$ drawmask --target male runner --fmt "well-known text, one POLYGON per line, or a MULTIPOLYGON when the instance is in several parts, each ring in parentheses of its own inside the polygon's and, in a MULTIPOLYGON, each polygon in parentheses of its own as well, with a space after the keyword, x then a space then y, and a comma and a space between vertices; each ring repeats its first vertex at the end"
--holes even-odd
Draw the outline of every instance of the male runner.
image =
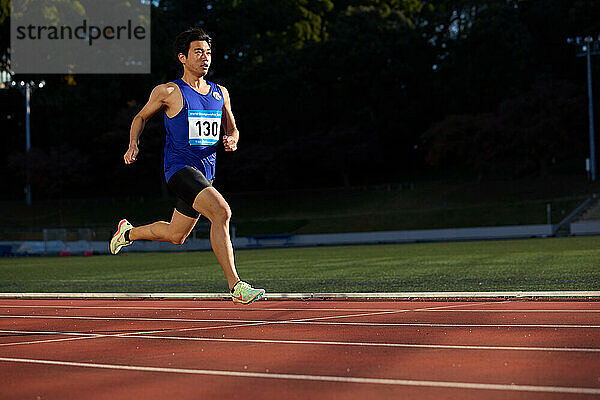
POLYGON ((229 94, 226 88, 205 80, 211 61, 211 39, 202 29, 195 27, 187 30, 178 35, 175 42, 175 52, 184 69, 183 76, 175 81, 159 85, 152 90, 149 100, 133 120, 130 131, 129 147, 124 156, 125 163, 130 164, 136 161, 138 154, 138 141, 146 122, 155 114, 163 110, 166 132, 164 159, 165 178, 169 187, 177 196, 175 208, 170 222, 160 221, 148 225, 133 227, 126 219, 120 220, 117 231, 110 241, 110 252, 116 255, 122 247, 130 245, 136 240, 161 241, 181 245, 193 229, 201 213, 211 221, 210 240, 214 253, 226 276, 234 303, 249 304, 261 298, 266 292, 262 289, 255 289, 239 279, 235 266, 233 249, 229 234, 229 224, 231 217, 230 207, 222 196, 212 185, 215 173, 215 161, 221 123, 224 129, 223 143, 226 151, 236 151, 239 135, 232 112, 229 94))

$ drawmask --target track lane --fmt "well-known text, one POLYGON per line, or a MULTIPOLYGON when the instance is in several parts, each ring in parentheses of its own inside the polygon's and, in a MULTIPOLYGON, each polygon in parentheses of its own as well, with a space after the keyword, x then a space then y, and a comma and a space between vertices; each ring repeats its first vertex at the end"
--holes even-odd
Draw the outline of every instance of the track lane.
POLYGON ((54 359, 72 362, 86 362, 161 367, 170 366, 189 369, 209 369, 292 374, 309 374, 340 376, 346 375, 382 379, 397 379, 455 381, 495 384, 548 385, 592 387, 599 387, 597 370, 593 367, 598 357, 597 353, 571 353, 475 350, 455 349, 384 348, 349 346, 329 346, 306 344, 288 344, 272 343, 171 341, 156 339, 151 341, 138 338, 98 338, 91 341, 56 342, 33 345, 3 348, 2 355, 11 358, 46 359, 40 355, 50 354, 54 359))
MULTIPOLYGON (((597 355, 583 352, 563 353, 535 351, 539 356, 532 357, 530 352, 507 350, 416 348, 380 348, 372 346, 328 345, 305 343, 205 342, 163 339, 99 337, 88 340, 51 342, 0 348, 3 357, 39 359, 41 355, 60 356, 62 361, 119 365, 159 368, 179 368, 195 370, 215 370, 262 373, 268 369, 270 374, 330 376, 424 382, 453 382, 510 385, 516 381, 521 385, 599 388, 598 377, 592 373, 584 374, 580 370, 597 371, 597 355), (261 363, 251 364, 239 361, 258 359, 261 363)), ((286 324, 272 323, 255 326, 220 327, 202 322, 150 321, 158 313, 165 319, 164 310, 115 309, 109 315, 120 315, 126 319, 114 320, 107 314, 96 320, 62 319, 30 319, 25 324, 41 332, 43 327, 63 328, 76 326, 80 330, 85 323, 92 328, 88 333, 108 332, 124 335, 142 327, 148 330, 158 326, 169 331, 152 336, 169 335, 218 339, 253 338, 314 340, 329 337, 355 339, 363 337, 368 342, 395 343, 400 338, 428 344, 444 342, 467 345, 478 341, 489 344, 490 340, 521 345, 525 342, 548 345, 558 331, 568 331, 570 335, 564 335, 564 344, 597 346, 598 329, 564 328, 472 328, 385 326, 368 325, 316 324, 340 318, 349 321, 405 320, 418 313, 435 315, 435 311, 398 311, 380 303, 370 303, 365 312, 368 316, 347 317, 345 312, 330 311, 321 317, 306 313, 299 308, 288 313, 278 304, 278 310, 259 312, 283 313, 301 320, 319 318, 311 324, 286 324), (127 320, 142 310, 145 320, 127 320)), ((350 398, 370 397, 395 398, 417 392, 419 398, 553 398, 562 398, 551 392, 540 393, 493 389, 460 388, 425 386, 416 392, 409 384, 383 388, 381 384, 349 382, 316 382, 310 385, 322 385, 324 393, 336 394, 344 393, 350 398)), ((160 373, 149 371, 127 371, 147 383, 147 375, 156 376, 150 385, 161 383, 157 390, 173 387, 172 381, 177 381, 191 393, 205 393, 203 387, 196 387, 189 378, 172 373, 160 373), (176 375, 167 379, 163 375, 176 375)), ((274 378, 248 377, 244 380, 255 380, 263 392, 277 394, 285 390, 286 398, 307 397, 305 386, 291 381, 273 383, 274 378)), ((49 375, 62 368, 72 375, 74 366, 42 365, 17 366, 11 361, 11 369, 40 369, 49 375)), ((77 373, 96 383, 115 371, 98 371, 90 367, 94 372, 77 373)), ((15 318, 0 318, 1 328, 7 320, 17 327, 26 318, 15 318)), ((242 309, 231 319, 239 324, 250 314, 242 309)), ((218 386, 232 378, 211 376, 206 378, 218 386)), ((75 316, 73 310, 55 309, 50 314, 75 316)), ((567 394, 568 398, 587 398, 586 394, 567 394)), ((186 313, 212 312, 212 310, 181 310, 186 313)), ((351 303, 353 313, 363 314, 356 309, 357 303, 351 303)), ((412 308, 424 309, 423 303, 417 302, 412 308)), ((7 369, 0 362, 0 376, 7 369)), ((216 310, 221 313, 230 313, 236 310, 216 310)), ((36 316, 40 316, 40 310, 33 307, 36 316)), ((493 321, 486 313, 486 321, 493 321)), ((461 314, 448 312, 442 315, 461 314)), ((465 310, 475 305, 469 303, 465 310)), ((491 303, 498 307, 501 303, 491 303)))
MULTIPOLYGON (((21 399, 39 395, 50 398, 85 398, 95 400, 138 397, 148 400, 164 400, 166 395, 170 398, 187 399, 207 398, 216 400, 240 397, 239 378, 234 385, 230 376, 203 376, 201 380, 196 375, 114 370, 95 370, 91 373, 85 368, 58 366, 52 368, 42 365, 20 365, 11 362, 12 369, 5 375, 0 375, 0 384, 7 390, 5 400, 21 399), (21 385, 17 378, 24 375, 39 377, 25 386, 21 385), (72 378, 66 382, 65 375, 72 378)), ((410 398, 428 400, 437 400, 441 398, 451 400, 471 400, 485 398, 489 400, 526 400, 593 399, 595 395, 542 392, 491 390, 401 385, 386 385, 274 379, 265 384, 264 378, 244 378, 242 391, 245 399, 255 400, 281 399, 283 393, 288 400, 323 399, 387 399, 410 398)))

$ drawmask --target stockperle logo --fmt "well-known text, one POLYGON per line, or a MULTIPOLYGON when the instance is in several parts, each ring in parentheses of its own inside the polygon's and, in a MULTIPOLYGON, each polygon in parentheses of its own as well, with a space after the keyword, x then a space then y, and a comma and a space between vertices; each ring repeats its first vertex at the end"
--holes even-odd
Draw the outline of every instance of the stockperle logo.
POLYGON ((11 6, 11 66, 14 73, 103 73, 150 73, 150 1, 140 0, 13 0, 11 6))

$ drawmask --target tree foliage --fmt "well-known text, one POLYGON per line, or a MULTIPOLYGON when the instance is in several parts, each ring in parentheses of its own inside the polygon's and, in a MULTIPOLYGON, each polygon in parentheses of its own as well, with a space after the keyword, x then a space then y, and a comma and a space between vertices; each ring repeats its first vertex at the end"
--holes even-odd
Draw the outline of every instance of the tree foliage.
MULTIPOLYGON (((586 135, 585 66, 566 42, 567 37, 600 33, 600 5, 596 0, 341 0, 160 0, 152 2, 152 73, 144 76, 122 75, 26 76, 18 79, 46 79, 47 87, 34 93, 32 105, 32 139, 38 175, 55 165, 62 166, 46 176, 57 182, 53 191, 43 179, 34 180, 34 192, 66 197, 120 194, 125 186, 132 194, 159 195, 165 191, 161 176, 164 131, 162 117, 155 117, 145 129, 137 167, 125 167, 121 159, 127 145, 129 125, 155 85, 178 78, 182 71, 171 50, 175 34, 189 26, 201 26, 214 37, 213 60, 209 79, 228 87, 241 136, 239 151, 219 154, 217 183, 227 190, 249 190, 366 184, 410 180, 421 176, 464 168, 481 177, 513 177, 552 173, 562 165, 579 164, 585 157, 586 135), (72 162, 76 172, 64 168, 64 161, 72 162), (114 176, 113 184, 106 188, 106 176, 114 176)), ((17 90, 8 90, 0 95, 2 110, 2 140, 0 164, 9 174, 6 197, 22 197, 22 156, 24 139, 24 99, 17 90)), ((0 54, 9 48, 8 0, 0 0, 0 54)), ((594 75, 600 72, 595 59, 594 75)))
POLYGON ((539 81, 528 91, 513 98, 506 99, 491 113, 452 115, 435 124, 423 134, 423 138, 429 145, 430 150, 427 156, 427 162, 432 165, 441 166, 467 166, 478 172, 480 180, 487 175, 495 177, 515 177, 533 174, 547 176, 553 164, 559 163, 581 153, 585 146, 585 136, 572 133, 585 131, 585 110, 581 106, 585 101, 579 87, 563 81, 539 81))

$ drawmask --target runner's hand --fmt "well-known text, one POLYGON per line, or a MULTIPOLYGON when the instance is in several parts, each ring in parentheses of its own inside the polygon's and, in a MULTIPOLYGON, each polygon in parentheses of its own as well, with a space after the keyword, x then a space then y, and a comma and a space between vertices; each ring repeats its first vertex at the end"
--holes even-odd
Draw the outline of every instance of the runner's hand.
POLYGON ((233 151, 237 150, 237 146, 238 140, 236 136, 230 135, 224 135, 223 137, 223 141, 225 149, 225 151, 233 151))
POLYGON ((124 155, 124 160, 126 164, 131 164, 136 161, 137 157, 139 151, 137 146, 132 146, 130 145, 127 151, 124 155))

